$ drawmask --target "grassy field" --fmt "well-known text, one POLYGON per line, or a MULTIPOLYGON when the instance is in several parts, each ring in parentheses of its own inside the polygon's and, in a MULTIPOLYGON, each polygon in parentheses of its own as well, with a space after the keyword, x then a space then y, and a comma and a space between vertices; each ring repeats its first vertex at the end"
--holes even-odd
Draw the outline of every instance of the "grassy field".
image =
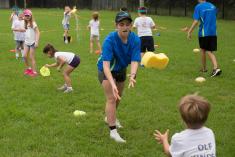
MULTIPOLYGON (((119 133, 127 140, 127 144, 118 144, 109 138, 109 131, 103 120, 105 102, 104 93, 97 79, 97 69, 96 64, 98 55, 89 53, 89 33, 86 29, 92 11, 83 10, 79 11, 79 39, 76 41, 75 20, 71 19, 71 34, 74 40, 71 44, 65 45, 62 40, 63 30, 61 24, 63 10, 55 9, 33 9, 34 16, 41 32, 40 44, 36 52, 37 69, 48 63, 54 63, 53 59, 47 58, 42 52, 43 46, 50 41, 58 49, 64 51, 71 51, 77 53, 81 58, 81 63, 79 67, 72 75, 74 91, 71 95, 58 92, 56 88, 63 84, 62 74, 57 72, 56 69, 51 69, 51 76, 31 78, 23 75, 24 65, 21 60, 16 60, 14 54, 8 51, 14 48, 14 43, 8 20, 11 10, 0 10, 0 98, 0 157, 100 157, 123 156, 164 157, 161 146, 154 141, 153 133, 156 128, 163 131, 169 127, 171 135, 184 129, 177 107, 178 100, 186 94, 197 92, 208 99, 213 106, 206 125, 214 131, 216 137, 217 157, 235 157, 235 137, 234 133, 235 127, 235 56, 234 52, 235 48, 235 21, 228 21, 218 20, 218 51, 216 55, 220 66, 223 71, 221 77, 210 78, 211 65, 208 61, 208 73, 204 74, 199 73, 200 65, 200 55, 192 53, 192 49, 198 47, 197 29, 194 33, 193 40, 188 41, 185 34, 180 29, 191 24, 192 19, 175 17, 159 16, 152 16, 157 25, 168 28, 164 30, 159 30, 161 36, 154 36, 155 42, 161 46, 157 51, 167 54, 170 59, 168 67, 162 71, 152 69, 140 68, 138 72, 137 83, 135 89, 126 89, 119 109, 118 116, 124 127, 119 133), (77 118, 72 115, 75 109, 87 112, 87 116, 77 118), (203 76, 207 79, 205 83, 199 84, 193 80, 199 76, 203 76)), ((101 32, 101 42, 108 33, 114 30, 114 20, 115 12, 101 11, 101 32)), ((131 13, 134 18, 137 13, 131 13)))

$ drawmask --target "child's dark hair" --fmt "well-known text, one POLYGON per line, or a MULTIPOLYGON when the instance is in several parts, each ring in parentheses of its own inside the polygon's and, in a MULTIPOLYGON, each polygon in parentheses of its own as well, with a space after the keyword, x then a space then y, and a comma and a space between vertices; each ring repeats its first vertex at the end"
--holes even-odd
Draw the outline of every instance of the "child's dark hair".
POLYGON ((139 7, 138 9, 138 13, 143 14, 143 15, 147 14, 147 8, 145 7, 139 7))
POLYGON ((193 95, 187 95, 182 98, 179 104, 179 110, 182 118, 186 124, 190 129, 197 129, 202 127, 206 121, 208 117, 208 115, 210 111, 210 103, 202 97, 195 94, 193 95))
POLYGON ((53 54, 58 51, 53 47, 54 46, 48 43, 44 48, 43 51, 43 53, 47 54, 49 52, 47 51, 51 51, 53 54))
POLYGON ((128 9, 126 7, 122 7, 121 6, 120 11, 128 12, 128 9))
POLYGON ((93 12, 92 17, 95 21, 97 21, 99 17, 99 16, 98 12, 93 12))

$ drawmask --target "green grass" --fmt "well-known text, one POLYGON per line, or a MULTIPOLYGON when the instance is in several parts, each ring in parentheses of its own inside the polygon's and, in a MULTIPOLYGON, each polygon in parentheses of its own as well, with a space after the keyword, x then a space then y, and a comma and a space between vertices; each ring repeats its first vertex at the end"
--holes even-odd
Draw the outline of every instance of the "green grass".
MULTIPOLYGON (((89 33, 86 29, 92 11, 83 10, 79 11, 79 42, 76 41, 75 20, 71 20, 72 27, 70 32, 73 37, 73 42, 68 45, 63 44, 62 37, 63 32, 61 24, 63 11, 58 9, 33 9, 34 16, 41 32, 40 45, 36 52, 36 59, 38 69, 45 64, 55 62, 42 54, 42 47, 50 41, 58 49, 64 51, 71 51, 80 55, 81 63, 79 67, 72 75, 72 81, 75 91, 71 94, 64 94, 55 90, 63 81, 62 74, 51 68, 51 77, 42 77, 30 78, 23 75, 24 66, 22 62, 14 59, 14 53, 8 52, 15 47, 8 19, 11 10, 0 10, 0 17, 1 21, 0 30, 0 123, 1 128, 0 135, 0 156, 5 157, 56 157, 91 157, 130 156, 163 157, 162 146, 156 143, 153 137, 153 133, 155 129, 163 130, 170 128, 170 136, 184 129, 177 107, 177 103, 182 96, 191 93, 198 92, 209 100, 213 106, 206 125, 214 131, 216 137, 217 151, 217 156, 224 157, 235 157, 234 149, 235 111, 234 107, 235 99, 235 56, 234 52, 235 46, 235 22, 218 20, 218 51, 216 55, 223 73, 220 77, 214 78, 209 77, 210 72, 202 75, 208 80, 202 84, 198 84, 193 80, 200 75, 198 71, 200 66, 200 55, 192 53, 192 49, 198 47, 197 30, 195 30, 192 41, 187 41, 185 33, 181 32, 180 28, 191 25, 192 18, 160 16, 152 16, 156 24, 168 28, 160 31, 161 37, 154 36, 155 42, 161 46, 157 51, 166 53, 170 59, 168 67, 162 71, 152 69, 140 68, 138 74, 136 87, 132 89, 125 89, 123 98, 118 111, 118 116, 124 126, 119 133, 127 140, 127 144, 118 144, 109 139, 109 131, 103 121, 105 100, 103 91, 97 80, 97 70, 96 63, 98 56, 89 52, 89 33), (72 113, 77 109, 87 111, 86 117, 75 118, 72 113)), ((101 33, 101 42, 110 31, 114 30, 114 20, 115 12, 101 11, 101 28, 105 28, 101 33)), ((211 68, 209 60, 207 69, 211 68)), ((133 18, 137 15, 133 13, 133 18)))

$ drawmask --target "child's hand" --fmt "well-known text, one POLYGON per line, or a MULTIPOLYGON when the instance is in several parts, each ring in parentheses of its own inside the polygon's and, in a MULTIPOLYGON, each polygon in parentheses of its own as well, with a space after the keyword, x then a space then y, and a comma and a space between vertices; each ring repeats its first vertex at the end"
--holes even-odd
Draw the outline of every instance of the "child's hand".
POLYGON ((189 32, 187 33, 187 37, 190 41, 192 37, 192 36, 191 32, 189 32))
POLYGON ((19 32, 25 32, 27 30, 24 29, 20 29, 19 32))
POLYGON ((163 144, 164 142, 168 141, 168 138, 169 130, 168 128, 164 134, 163 135, 160 131, 156 130, 155 131, 154 135, 156 140, 157 140, 159 144, 163 144))
POLYGON ((48 67, 47 68, 51 66, 49 64, 45 64, 44 67, 48 67))
POLYGON ((59 67, 57 67, 57 71, 60 72, 61 70, 61 68, 59 67))
POLYGON ((112 87, 112 91, 115 98, 115 100, 121 100, 121 98, 118 92, 117 86, 115 85, 113 86, 112 87))
POLYGON ((136 82, 135 77, 137 75, 133 74, 129 74, 129 83, 128 88, 134 87, 134 86, 136 82))
POLYGON ((38 46, 38 42, 35 42, 35 48, 39 47, 38 46))

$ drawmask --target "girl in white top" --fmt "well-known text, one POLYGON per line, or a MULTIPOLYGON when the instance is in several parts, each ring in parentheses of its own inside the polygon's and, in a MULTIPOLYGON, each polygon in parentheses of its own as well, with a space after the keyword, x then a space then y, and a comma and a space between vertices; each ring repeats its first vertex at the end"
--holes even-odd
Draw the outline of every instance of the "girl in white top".
POLYGON ((169 130, 162 134, 160 131, 156 130, 156 132, 154 135, 157 141, 161 144, 163 144, 163 148, 166 155, 170 157, 216 157, 216 150, 215 139, 214 134, 212 130, 208 128, 203 126, 207 119, 210 109, 210 104, 202 97, 195 95, 187 95, 181 99, 179 106, 179 110, 182 118, 186 125, 187 125, 187 129, 179 133, 173 134, 171 141, 171 146, 168 142, 168 138, 169 130))
POLYGON ((15 47, 16 53, 15 53, 16 55, 16 59, 20 58, 19 57, 20 51, 23 58, 24 43, 25 37, 25 30, 23 16, 24 16, 22 12, 20 15, 19 13, 18 19, 13 22, 12 26, 12 30, 14 34, 14 39, 16 43, 16 49, 15 47))
POLYGON ((27 10, 24 10, 25 30, 26 28, 25 37, 24 54, 24 56, 26 68, 24 72, 25 75, 33 76, 31 77, 37 76, 36 67, 35 52, 35 48, 39 47, 38 46, 40 34, 38 27, 35 21, 33 20, 32 13, 29 9, 25 9, 27 10), (31 63, 32 69, 31 68, 28 62, 28 56, 30 56, 31 63))
POLYGON ((99 16, 98 12, 94 12, 92 15, 92 20, 89 21, 88 29, 90 30, 90 53, 93 53, 93 45, 95 39, 96 41, 96 42, 98 49, 99 53, 101 50, 101 46, 99 40, 99 26, 100 28, 99 16))
POLYGON ((43 52, 43 53, 48 54, 46 55, 50 58, 52 58, 54 57, 56 61, 56 63, 50 64, 46 64, 45 67, 57 67, 57 70, 60 71, 62 67, 66 64, 67 64, 67 67, 65 68, 63 73, 65 84, 58 88, 58 90, 61 90, 65 92, 63 93, 68 93, 73 91, 73 89, 71 83, 70 74, 80 63, 80 58, 73 53, 71 52, 60 52, 55 49, 52 44, 48 44, 44 47, 43 52))

